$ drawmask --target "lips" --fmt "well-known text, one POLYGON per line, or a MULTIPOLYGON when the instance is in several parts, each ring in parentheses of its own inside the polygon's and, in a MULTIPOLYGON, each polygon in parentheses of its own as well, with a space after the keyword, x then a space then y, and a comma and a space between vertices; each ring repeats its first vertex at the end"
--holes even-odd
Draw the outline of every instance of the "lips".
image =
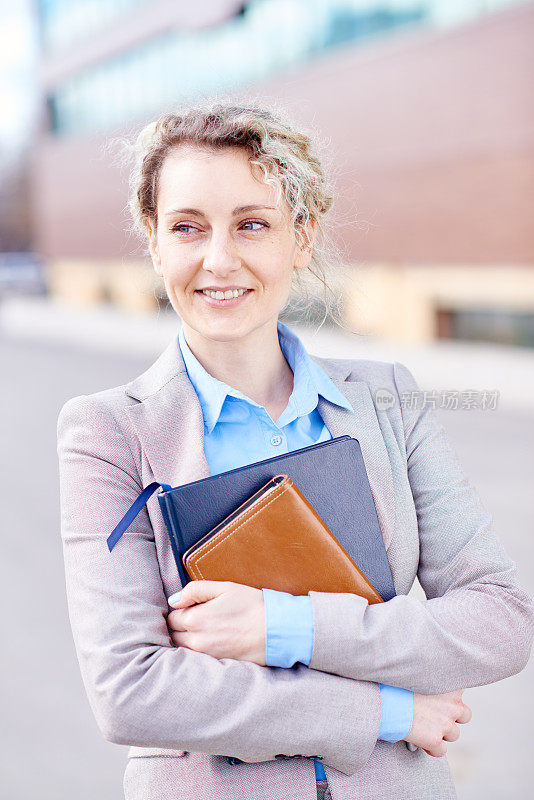
POLYGON ((220 291, 224 292, 228 291, 241 290, 249 291, 249 287, 235 286, 231 286, 233 287, 220 288, 208 287, 204 287, 201 289, 195 291, 203 292, 204 291, 214 291, 212 292, 220 291))
POLYGON ((214 308, 231 308, 245 302, 247 297, 252 293, 253 289, 247 289, 239 295, 226 299, 220 299, 214 298, 201 290, 195 290, 195 294, 198 294, 202 302, 214 308))
POLYGON ((234 287, 231 289, 210 289, 208 286, 203 289, 195 290, 195 293, 200 294, 204 296, 209 296, 204 293, 208 291, 215 292, 221 292, 225 293, 227 291, 243 290, 242 295, 253 292, 253 289, 248 288, 244 287, 234 287))

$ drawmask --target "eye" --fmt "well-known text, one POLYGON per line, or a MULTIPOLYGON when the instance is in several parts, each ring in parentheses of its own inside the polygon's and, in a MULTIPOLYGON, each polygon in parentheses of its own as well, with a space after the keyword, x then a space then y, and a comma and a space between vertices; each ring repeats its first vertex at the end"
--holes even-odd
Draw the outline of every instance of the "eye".
POLYGON ((262 222, 253 220, 250 220, 245 222, 244 221, 243 225, 260 225, 262 229, 263 228, 267 228, 268 226, 267 224, 262 222))
POLYGON ((197 229, 192 226, 184 223, 180 224, 176 224, 171 228, 171 232, 177 232, 179 228, 187 228, 192 230, 196 230, 197 229))

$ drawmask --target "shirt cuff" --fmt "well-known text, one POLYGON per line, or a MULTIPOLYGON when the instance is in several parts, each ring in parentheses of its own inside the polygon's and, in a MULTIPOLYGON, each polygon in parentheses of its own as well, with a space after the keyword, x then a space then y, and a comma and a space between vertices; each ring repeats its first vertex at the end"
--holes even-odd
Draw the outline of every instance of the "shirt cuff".
POLYGON ((313 647, 314 621, 312 601, 309 596, 295 596, 289 593, 263 588, 266 626, 266 665, 290 668, 298 661, 306 665, 310 664, 313 647))
POLYGON ((379 684, 381 703, 381 719, 378 739, 390 742, 396 742, 405 738, 410 732, 413 722, 413 692, 399 687, 379 684))

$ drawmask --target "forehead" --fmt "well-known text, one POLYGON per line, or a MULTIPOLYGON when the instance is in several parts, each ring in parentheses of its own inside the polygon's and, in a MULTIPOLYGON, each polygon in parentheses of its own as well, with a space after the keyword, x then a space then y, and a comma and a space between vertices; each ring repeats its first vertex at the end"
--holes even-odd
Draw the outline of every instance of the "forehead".
POLYGON ((262 170, 255 165, 250 165, 248 151, 240 147, 229 147, 216 151, 185 145, 181 145, 172 150, 164 160, 158 180, 158 210, 163 213, 176 206, 202 208, 206 211, 255 203, 276 206, 276 188, 271 184, 265 183, 262 170))

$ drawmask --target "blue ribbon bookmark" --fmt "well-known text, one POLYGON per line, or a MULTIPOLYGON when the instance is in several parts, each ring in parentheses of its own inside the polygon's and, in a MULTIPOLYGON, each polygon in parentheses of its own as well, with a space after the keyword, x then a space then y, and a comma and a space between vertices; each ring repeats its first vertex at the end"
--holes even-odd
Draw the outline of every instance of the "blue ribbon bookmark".
POLYGON ((160 487, 165 491, 170 491, 173 487, 165 483, 155 482, 147 485, 134 502, 107 539, 108 548, 110 552, 121 537, 131 524, 135 518, 140 512, 154 492, 160 487))

